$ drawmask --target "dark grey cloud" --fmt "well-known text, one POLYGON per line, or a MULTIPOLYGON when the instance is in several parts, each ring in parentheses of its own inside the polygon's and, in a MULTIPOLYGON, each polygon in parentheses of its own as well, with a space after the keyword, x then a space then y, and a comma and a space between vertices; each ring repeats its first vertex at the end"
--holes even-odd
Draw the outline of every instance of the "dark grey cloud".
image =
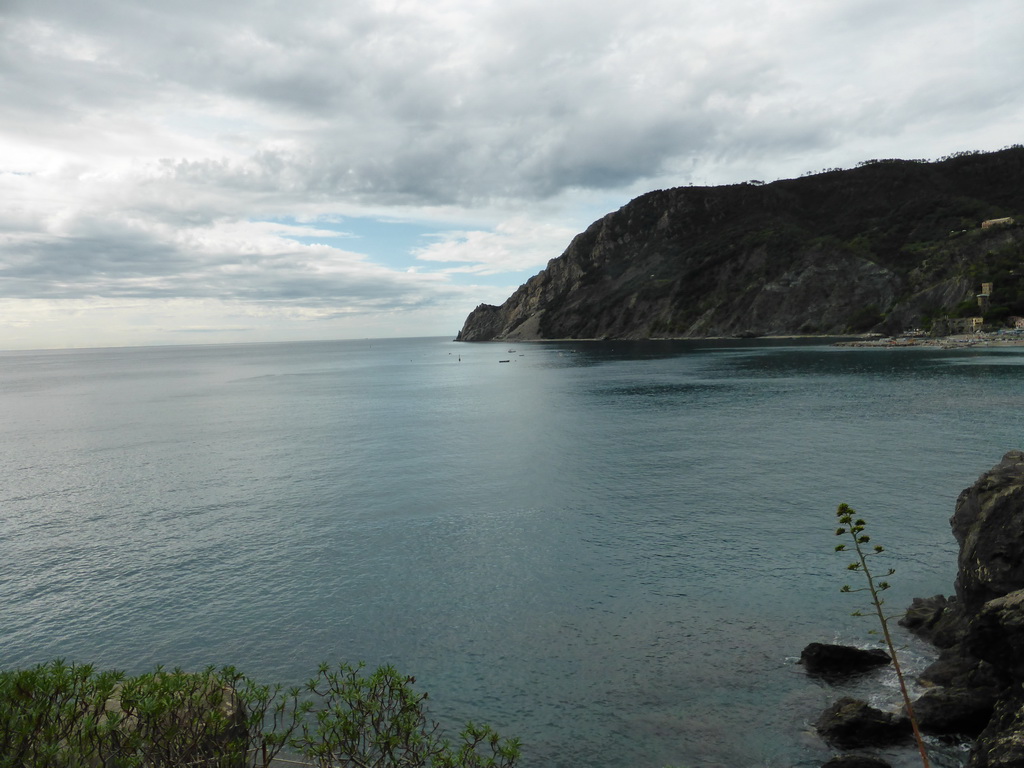
MULTIPOLYGON (((509 2, 498 9, 453 3, 402 11, 400 5, 304 3, 292 10, 232 1, 206 5, 101 1, 86 4, 14 2, 13 23, 31 31, 21 56, 7 49, 6 62, 22 61, 9 92, 11 103, 28 105, 15 119, 23 126, 33 110, 59 121, 80 122, 89 104, 104 110, 132 100, 151 106, 173 98, 178 109, 194 97, 197 108, 227 98, 264 117, 288 148, 259 148, 226 167, 216 156, 179 169, 216 183, 389 204, 471 204, 486 198, 547 197, 577 187, 617 188, 664 175, 695 156, 798 146, 821 150, 873 121, 891 133, 908 130, 928 115, 983 108, 999 98, 992 83, 970 88, 974 62, 953 82, 886 66, 929 56, 957 41, 917 39, 924 34, 970 35, 972 30, 940 22, 965 12, 955 4, 911 2, 896 7, 871 0, 832 4, 823 12, 808 4, 733 2, 716 12, 646 0, 625 11, 618 4, 509 2), (857 103, 844 103, 844 93, 863 76, 873 77, 859 89, 857 103), (65 35, 75 61, 61 61, 55 53, 65 35), (792 52, 800 45, 815 53, 814 57, 792 52), (886 88, 901 101, 887 101, 886 88)), ((973 13, 965 18, 989 31, 993 22, 973 13)), ((1020 80, 1011 66, 993 78, 1020 80)), ((965 56, 984 47, 960 42, 965 56)))
MULTIPOLYGON (((358 3, 343 10, 313 3, 305 12, 270 16, 237 4, 235 14, 204 15, 169 5, 99 2, 93 15, 45 2, 31 11, 40 24, 88 38, 97 58, 47 69, 51 82, 25 74, 26 90, 52 94, 48 112, 57 120, 75 119, 74 109, 84 102, 107 107, 121 98, 149 104, 174 93, 206 100, 221 97, 242 101, 255 110, 286 111, 295 123, 281 132, 299 146, 286 152, 269 148, 252 153, 249 168, 235 166, 226 173, 225 184, 258 184, 310 194, 345 195, 380 203, 470 203, 485 197, 546 197, 572 187, 617 187, 660 174, 672 160, 706 151, 715 138, 713 120, 737 120, 737 115, 708 103, 721 93, 735 106, 766 85, 769 53, 731 44, 700 50, 701 35, 667 36, 655 37, 649 55, 637 49, 629 36, 648 34, 643 16, 623 19, 609 7, 567 3, 562 11, 544 8, 544 24, 538 25, 539 6, 513 4, 497 14, 462 8, 463 18, 383 12, 358 3), (321 25, 318 11, 330 20, 321 25)), ((203 172, 207 178, 222 168, 215 159, 203 172)))

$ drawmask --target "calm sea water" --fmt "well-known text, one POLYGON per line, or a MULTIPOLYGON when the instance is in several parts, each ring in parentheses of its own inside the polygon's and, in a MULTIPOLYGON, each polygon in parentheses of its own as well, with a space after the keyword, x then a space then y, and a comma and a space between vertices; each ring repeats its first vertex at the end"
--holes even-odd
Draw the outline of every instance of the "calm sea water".
MULTIPOLYGON (((951 592, 956 549, 948 524, 957 494, 1010 449, 1021 447, 1020 413, 1024 413, 1024 352, 1016 350, 873 350, 774 344, 622 343, 456 344, 444 339, 6 353, 0 356, 0 667, 13 668, 60 657, 136 672, 153 667, 234 664, 262 682, 300 683, 325 659, 395 664, 430 692, 434 716, 451 725, 471 717, 524 740, 526 767, 813 766, 831 754, 807 725, 841 692, 808 679, 794 662, 804 644, 815 640, 869 642, 868 625, 848 616, 857 600, 839 593, 845 561, 833 552, 833 510, 843 501, 863 512, 898 570, 889 602, 902 607, 914 596, 951 592)), ((895 765, 913 765, 913 752, 888 752, 895 765)), ((911 643, 911 660, 924 664, 923 649, 911 643)))

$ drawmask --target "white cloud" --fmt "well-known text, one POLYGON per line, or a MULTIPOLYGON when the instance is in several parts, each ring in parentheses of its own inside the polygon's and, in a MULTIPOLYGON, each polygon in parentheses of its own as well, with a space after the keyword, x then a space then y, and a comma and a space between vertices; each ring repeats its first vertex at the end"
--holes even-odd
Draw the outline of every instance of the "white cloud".
POLYGON ((461 265, 456 267, 449 267, 445 270, 478 274, 493 274, 530 269, 535 271, 563 251, 576 232, 571 229, 518 218, 497 224, 492 230, 447 231, 431 235, 436 241, 425 247, 413 250, 415 257, 422 261, 461 265))
MULTIPOLYGON (((430 326, 422 318, 462 300, 464 308, 443 316, 456 324, 479 301, 501 301, 485 283, 540 267, 595 218, 650 188, 779 178, 876 157, 933 157, 964 149, 994 149, 1021 140, 1024 51, 1017 40, 1024 9, 1016 0, 930 1, 696 0, 437 2, 300 0, 292 5, 156 0, 7 0, 0 32, 0 196, 0 295, 25 301, 157 301, 170 314, 176 301, 211 301, 209 328, 234 328, 239 305, 258 315, 265 308, 288 333, 323 334, 313 317, 394 312, 396 334, 430 326), (358 239, 339 249, 337 228, 318 225, 355 216, 418 223, 426 239, 397 253, 358 239)), ((166 323, 121 328, 125 339, 168 340, 175 322, 168 313, 166 323)), ((128 309, 95 314, 109 319, 113 339, 128 309)), ((0 328, 0 348, 21 343, 0 328)))

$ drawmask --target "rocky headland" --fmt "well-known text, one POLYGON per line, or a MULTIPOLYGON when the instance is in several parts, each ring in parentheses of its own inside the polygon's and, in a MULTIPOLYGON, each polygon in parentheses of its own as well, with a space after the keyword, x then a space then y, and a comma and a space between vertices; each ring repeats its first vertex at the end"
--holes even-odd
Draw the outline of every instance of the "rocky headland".
MULTIPOLYGON (((922 732, 936 736, 973 739, 967 768, 1018 768, 1024 765, 1024 452, 1014 450, 959 495, 950 523, 960 549, 954 595, 916 599, 899 623, 941 649, 937 660, 921 673, 919 681, 928 688, 913 705, 922 732)), ((909 738, 910 728, 904 713, 881 712, 856 699, 841 698, 818 719, 818 732, 833 746, 849 750, 909 738)), ((839 651, 814 643, 805 650, 804 666, 813 674, 842 674, 849 663, 853 671, 882 662, 877 652, 859 652, 839 651)))
POLYGON ((685 187, 649 192, 602 218, 574 238, 566 250, 498 306, 482 304, 470 313, 457 337, 461 341, 515 340, 688 338, 806 334, 827 335, 873 332, 891 336, 914 327, 943 326, 943 319, 983 314, 987 324, 1004 324, 1008 317, 1024 314, 1024 270, 1016 269, 1024 256, 1024 147, 1017 146, 993 153, 963 153, 940 161, 876 160, 848 170, 829 170, 795 179, 711 187, 685 187), (983 282, 993 284, 982 308, 975 300, 983 282))

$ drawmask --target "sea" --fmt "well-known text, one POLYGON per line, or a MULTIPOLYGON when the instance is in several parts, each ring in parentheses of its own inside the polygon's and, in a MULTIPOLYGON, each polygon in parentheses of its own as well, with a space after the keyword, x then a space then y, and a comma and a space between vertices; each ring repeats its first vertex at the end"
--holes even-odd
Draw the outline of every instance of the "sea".
MULTIPOLYGON (((824 340, 476 343, 415 339, 0 352, 0 669, 21 668, 57 658, 126 671, 232 665, 261 683, 302 684, 324 663, 392 664, 429 694, 430 715, 454 736, 468 719, 522 740, 522 768, 744 768, 748 766, 816 766, 835 753, 816 736, 812 723, 833 700, 852 694, 895 708, 898 690, 886 672, 836 686, 808 677, 796 660, 810 641, 875 645, 862 597, 839 593, 850 579, 844 555, 834 552, 837 504, 853 505, 895 569, 887 605, 896 615, 916 596, 953 593, 957 548, 948 524, 959 493, 1022 441, 1024 348, 872 349, 832 346, 824 340)), ((904 660, 913 672, 929 662, 933 650, 898 630, 904 660)), ((960 765, 963 747, 933 743, 938 766, 960 765)), ((910 745, 881 752, 896 767, 916 764, 910 745)))

